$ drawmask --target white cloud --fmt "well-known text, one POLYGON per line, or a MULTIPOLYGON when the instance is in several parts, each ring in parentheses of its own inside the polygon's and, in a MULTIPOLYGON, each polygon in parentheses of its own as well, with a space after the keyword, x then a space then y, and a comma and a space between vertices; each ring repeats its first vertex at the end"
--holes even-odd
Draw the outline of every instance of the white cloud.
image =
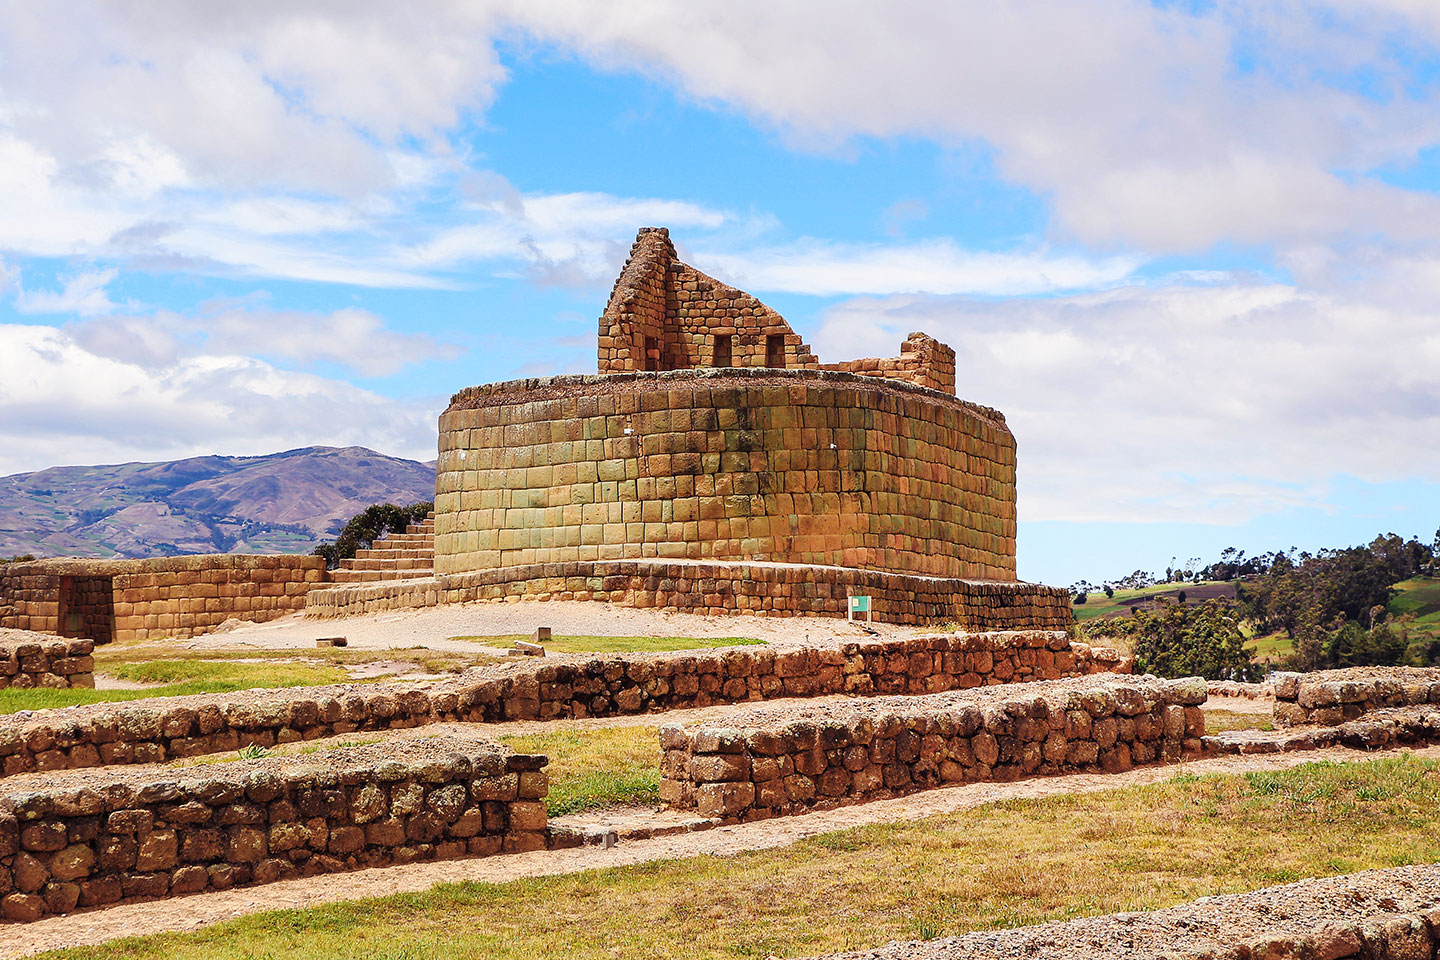
POLYGON ((966 252, 947 239, 919 243, 860 246, 810 241, 783 248, 756 249, 737 254, 695 252, 695 264, 736 285, 749 289, 820 295, 908 293, 1016 295, 1101 287, 1122 281, 1140 265, 1136 257, 1087 258, 1075 255, 1053 255, 1043 250, 1017 253, 966 252))
POLYGON ((62 290, 58 291, 20 289, 15 302, 16 309, 23 314, 77 314, 83 316, 92 316, 116 309, 109 298, 106 287, 118 276, 118 271, 113 269, 84 272, 65 278, 62 290))
POLYGON ((216 354, 185 355, 164 366, 137 363, 87 349, 68 333, 48 326, 0 325, 0 475, 63 464, 116 462, 191 456, 213 453, 257 454, 315 444, 362 445, 423 460, 433 458, 435 419, 445 400, 399 401, 318 376, 281 370, 254 358, 216 354))
POLYGON ((956 347, 959 396, 1003 410, 1018 441, 1023 520, 1241 522, 1285 507, 1326 505, 1330 490, 1317 479, 1343 473, 1373 482, 1440 475, 1440 450, 1422 439, 1440 434, 1440 310, 1389 306, 1379 298, 1306 291, 1285 285, 1235 283, 1225 287, 1130 287, 1069 297, 1001 302, 919 297, 855 300, 831 309, 810 341, 824 359, 893 354, 907 331, 924 330, 956 347))
POLYGON ((1376 3, 1220 2, 1193 13, 1183 4, 1153 4, 1136 0, 1021 0, 1004 4, 837 1, 818 17, 810 6, 747 0, 685 4, 638 0, 618 9, 576 0, 509 0, 506 13, 542 38, 569 46, 603 67, 639 71, 668 80, 692 97, 739 108, 799 145, 827 149, 856 136, 929 138, 960 147, 980 141, 993 148, 999 173, 1052 199, 1060 229, 1083 242, 1140 247, 1148 251, 1197 250, 1219 242, 1286 243, 1385 230, 1403 237, 1434 237, 1440 201, 1366 176, 1378 164, 1405 164, 1440 138, 1440 117, 1423 73, 1404 59, 1414 39, 1407 16, 1429 25, 1431 42, 1440 38, 1433 4, 1400 0, 1376 3), (1383 91, 1376 97, 1355 92, 1357 76, 1374 78, 1383 91))
POLYGON ((183 358, 211 355, 256 357, 285 360, 306 368, 324 360, 338 363, 364 376, 385 376, 418 362, 459 356, 459 348, 423 334, 407 334, 388 329, 380 318, 365 309, 346 308, 328 313, 273 309, 264 296, 205 303, 194 315, 162 310, 148 316, 106 316, 68 328, 76 344, 97 353, 143 367, 171 367, 183 358))

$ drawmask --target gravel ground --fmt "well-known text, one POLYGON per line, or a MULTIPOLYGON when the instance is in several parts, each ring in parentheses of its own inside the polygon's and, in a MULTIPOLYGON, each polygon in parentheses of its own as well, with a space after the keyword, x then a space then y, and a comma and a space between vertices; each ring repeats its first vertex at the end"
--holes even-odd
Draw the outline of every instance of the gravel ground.
MULTIPOLYGON (((1006 800, 1090 793, 1164 781, 1180 774, 1234 773, 1278 769, 1320 760, 1347 761, 1369 759, 1376 754, 1340 748, 1300 754, 1256 757, 1222 757, 1172 765, 1144 767, 1121 774, 1080 774, 999 784, 987 783, 957 785, 903 797, 795 816, 627 842, 608 848, 594 846, 492 857, 386 867, 135 904, 0 927, 0 958, 19 957, 40 951, 166 931, 192 930, 238 916, 265 910, 311 907, 328 902, 426 890, 439 883, 468 881, 501 883, 528 877, 547 876, 700 855, 731 856, 746 851, 783 847, 809 836, 881 822, 907 821, 1006 800)), ((1167 954, 1137 954, 1090 951, 1063 956, 1140 958, 1167 954)), ((1416 755, 1440 760, 1440 746, 1412 751, 1416 755)), ((955 954, 968 960, 985 954, 955 954)), ((929 960, 950 954, 923 954, 929 960)))
MULTIPOLYGON (((1312 942, 1323 956, 1339 956, 1321 946, 1344 943, 1344 929, 1352 930, 1368 919, 1387 914, 1420 914, 1440 906, 1440 864, 1368 871, 1341 877, 1314 879, 1244 894, 1204 898, 1176 907, 1152 912, 1121 914, 919 942, 896 943, 878 950, 833 955, 830 960, 1006 960, 1041 957, 1051 960, 1090 960, 1101 957, 1123 960, 1154 960, 1189 957, 1267 941, 1312 942)), ((1296 957, 1314 954, 1271 950, 1264 957, 1296 957)), ((1248 949, 1244 954, 1227 952, 1224 956, 1250 956, 1248 949)))

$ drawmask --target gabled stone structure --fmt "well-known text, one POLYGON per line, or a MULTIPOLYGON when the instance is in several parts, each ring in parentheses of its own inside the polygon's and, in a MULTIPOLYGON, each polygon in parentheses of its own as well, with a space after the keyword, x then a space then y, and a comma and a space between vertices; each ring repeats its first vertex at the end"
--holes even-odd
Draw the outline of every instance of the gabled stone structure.
POLYGON ((836 371, 896 379, 954 395, 955 391, 955 352, 925 333, 912 333, 902 345, 900 357, 822 364, 781 315, 750 294, 727 285, 678 260, 666 228, 641 228, 599 323, 598 366, 600 374, 730 367, 836 371))

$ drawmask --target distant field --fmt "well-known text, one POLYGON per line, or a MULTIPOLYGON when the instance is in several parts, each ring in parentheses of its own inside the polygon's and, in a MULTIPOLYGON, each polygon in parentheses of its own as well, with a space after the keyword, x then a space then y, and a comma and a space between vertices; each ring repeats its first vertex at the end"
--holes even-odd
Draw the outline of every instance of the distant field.
POLYGON ((1395 585, 1399 592, 1391 601, 1388 608, 1393 615, 1414 614, 1416 618, 1412 625, 1412 632, 1425 634, 1434 639, 1440 639, 1440 580, 1418 577, 1395 585))
POLYGON ((1108 616, 1128 616, 1132 607, 1137 606, 1148 609, 1159 597, 1176 602, 1181 591, 1185 592, 1189 601, 1197 601, 1219 597, 1234 598, 1236 585, 1232 582, 1204 582, 1187 584, 1165 584, 1139 590, 1117 590, 1112 598, 1107 598, 1102 590, 1090 593, 1085 604, 1071 606, 1077 620, 1082 621, 1108 616))

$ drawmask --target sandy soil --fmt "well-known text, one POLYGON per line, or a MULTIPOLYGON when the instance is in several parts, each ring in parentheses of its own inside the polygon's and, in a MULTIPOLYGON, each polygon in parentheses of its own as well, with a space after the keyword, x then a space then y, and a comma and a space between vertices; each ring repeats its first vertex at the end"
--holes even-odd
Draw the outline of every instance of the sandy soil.
MULTIPOLYGON (((344 635, 352 649, 385 649, 424 646, 432 649, 476 653, 488 652, 481 643, 448 639, 459 636, 529 635, 538 626, 549 626, 556 635, 633 636, 744 637, 791 645, 837 637, 866 637, 863 628, 839 618, 771 618, 742 615, 717 617, 621 607, 587 600, 511 603, 473 603, 333 620, 306 620, 299 613, 264 624, 243 624, 187 642, 198 649, 251 645, 268 649, 313 648, 315 639, 344 635)), ((874 624, 872 629, 888 637, 928 632, 919 628, 874 624)), ((503 650, 488 650, 503 656, 503 650)))
MULTIPOLYGON (((1095 792, 1162 781, 1182 773, 1226 773, 1283 768, 1318 760, 1356 760, 1374 754, 1338 748, 1297 754, 1250 757, 1221 757, 1186 763, 1141 768, 1122 774, 1081 774, 1001 784, 991 783, 959 785, 905 797, 791 817, 622 843, 610 848, 595 846, 485 858, 388 867, 115 907, 0 929, 0 957, 16 957, 59 947, 98 943, 120 937, 196 928, 261 910, 314 906, 329 902, 424 890, 441 882, 472 881, 498 882, 706 854, 721 856, 788 845, 808 836, 872 823, 906 820, 967 809, 1000 800, 1095 792)), ((1440 759, 1440 746, 1413 751, 1418 755, 1440 759)))

